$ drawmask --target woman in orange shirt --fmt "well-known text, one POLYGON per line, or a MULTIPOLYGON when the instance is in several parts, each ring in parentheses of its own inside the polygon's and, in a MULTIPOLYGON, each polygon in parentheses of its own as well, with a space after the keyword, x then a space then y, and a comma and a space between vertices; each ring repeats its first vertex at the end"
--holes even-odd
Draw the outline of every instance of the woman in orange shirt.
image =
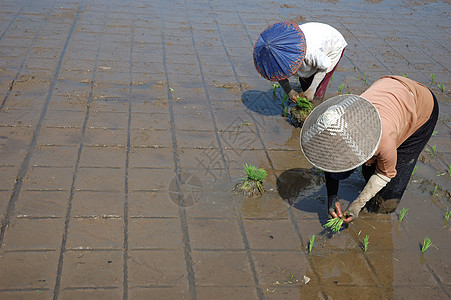
POLYGON ((361 96, 347 95, 333 97, 315 108, 305 121, 301 133, 301 148, 307 158, 312 164, 325 172, 329 212, 332 217, 344 216, 337 195, 340 180, 347 178, 358 166, 362 165, 362 172, 367 183, 362 192, 347 208, 345 222, 349 222, 357 218, 361 209, 366 206, 370 212, 389 213, 395 211, 407 186, 418 157, 431 136, 438 118, 438 101, 430 90, 422 84, 401 76, 385 76, 376 81, 361 96))

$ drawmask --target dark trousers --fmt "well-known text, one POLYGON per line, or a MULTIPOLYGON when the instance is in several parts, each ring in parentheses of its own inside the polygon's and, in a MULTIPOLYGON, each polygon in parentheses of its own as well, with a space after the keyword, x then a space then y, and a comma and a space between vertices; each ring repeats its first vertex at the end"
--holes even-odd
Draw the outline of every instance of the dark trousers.
MULTIPOLYGON (((397 160, 396 169, 397 173, 395 177, 368 202, 365 207, 371 212, 384 213, 389 213, 395 211, 408 184, 412 173, 420 154, 429 140, 433 132, 438 119, 439 111, 438 103, 435 96, 431 91, 434 101, 434 106, 430 117, 426 123, 424 124, 397 148, 397 160)), ((340 178, 341 173, 331 173, 325 172, 326 185, 328 196, 337 195, 339 180, 344 179, 343 177, 348 177, 351 173, 346 174, 340 178)), ((362 165, 362 173, 366 181, 373 175, 376 169, 376 163, 369 166, 362 165)))

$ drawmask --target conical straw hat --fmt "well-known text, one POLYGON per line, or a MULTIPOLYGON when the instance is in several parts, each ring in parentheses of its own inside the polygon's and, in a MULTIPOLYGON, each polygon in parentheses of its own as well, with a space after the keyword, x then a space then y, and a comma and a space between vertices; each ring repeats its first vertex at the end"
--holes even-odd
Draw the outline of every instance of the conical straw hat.
POLYGON ((377 110, 372 103, 362 97, 355 95, 338 95, 322 103, 313 110, 304 122, 300 135, 300 142, 302 151, 309 162, 316 167, 322 170, 330 172, 344 172, 355 168, 361 165, 372 157, 377 149, 381 138, 382 130, 381 118, 377 110))
POLYGON ((304 34, 297 24, 285 21, 276 23, 269 26, 261 33, 254 47, 253 56, 254 60, 254 64, 258 72, 265 78, 269 80, 276 81, 288 78, 297 71, 302 64, 306 51, 306 44, 304 34))

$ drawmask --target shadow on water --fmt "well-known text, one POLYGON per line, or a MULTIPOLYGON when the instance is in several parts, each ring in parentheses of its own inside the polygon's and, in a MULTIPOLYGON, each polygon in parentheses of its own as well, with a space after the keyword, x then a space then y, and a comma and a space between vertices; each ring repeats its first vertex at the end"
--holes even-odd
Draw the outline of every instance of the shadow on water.
POLYGON ((250 110, 264 116, 279 116, 284 118, 286 122, 293 126, 297 126, 295 121, 292 118, 290 114, 290 108, 294 106, 293 102, 287 99, 284 99, 285 94, 281 88, 279 88, 275 91, 271 90, 266 91, 250 90, 243 93, 241 99, 244 105, 250 110))
POLYGON ((295 208, 303 211, 317 213, 319 219, 323 219, 327 218, 327 214, 324 210, 324 199, 321 195, 325 194, 324 178, 322 174, 315 169, 303 169, 298 168, 286 170, 278 177, 276 183, 277 192, 282 199, 295 208))
POLYGON ((267 116, 272 116, 281 115, 283 112, 282 99, 283 97, 278 94, 274 94, 271 90, 265 92, 256 90, 250 90, 243 93, 241 99, 244 105, 250 110, 262 115, 267 116))

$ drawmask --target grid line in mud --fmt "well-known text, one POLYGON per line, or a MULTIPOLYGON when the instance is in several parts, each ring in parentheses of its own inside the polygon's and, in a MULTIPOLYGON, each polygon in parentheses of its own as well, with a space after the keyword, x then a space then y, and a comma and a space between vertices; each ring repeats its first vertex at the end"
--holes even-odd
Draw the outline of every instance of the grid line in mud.
MULTIPOLYGON (((178 202, 181 203, 182 192, 181 183, 181 169, 178 154, 178 146, 176 138, 176 134, 174 114, 173 102, 167 66, 167 58, 165 41, 164 30, 164 8, 172 4, 165 4, 163 0, 160 0, 159 4, 160 8, 161 36, 161 43, 163 55, 163 65, 169 108, 171 133, 172 137, 172 142, 174 166, 175 183, 177 191, 176 192, 178 198, 178 202)), ((180 204, 178 209, 179 213, 182 235, 182 240, 184 247, 184 258, 186 267, 189 291, 192 300, 196 300, 196 286, 194 273, 193 260, 191 253, 191 249, 188 228, 186 210, 180 204)))
POLYGON ((1 41, 11 27, 14 22, 15 22, 18 17, 22 12, 27 5, 28 5, 30 1, 29 1, 25 3, 21 8, 14 16, 12 20, 10 22, 4 31, 0 36, 0 41, 1 41))
POLYGON ((366 52, 370 54, 373 58, 391 74, 393 74, 389 68, 366 47, 360 40, 343 22, 337 18, 335 18, 343 28, 347 30, 349 34, 351 34, 354 38, 366 52))
MULTIPOLYGON (((233 203, 235 207, 237 218, 244 243, 245 248, 248 261, 249 261, 253 276, 256 287, 258 297, 261 299, 263 298, 263 293, 261 288, 259 284, 258 275, 256 269, 255 263, 251 253, 252 253, 244 226, 243 217, 240 212, 236 206, 236 202, 234 199, 233 203)), ((215 12, 213 10, 212 4, 210 0, 208 2, 209 9, 215 24, 217 33, 221 44, 224 51, 227 57, 227 60, 232 69, 233 74, 236 81, 239 85, 241 90, 243 90, 243 86, 239 79, 235 68, 232 62, 228 51, 225 45, 223 37, 217 21, 215 12)), ((272 169, 274 169, 272 161, 268 153, 266 146, 263 141, 258 127, 258 123, 252 113, 247 114, 250 116, 254 124, 255 124, 256 134, 264 150, 266 157, 269 162, 272 169)), ((229 174, 230 178, 230 172, 231 171, 227 170, 229 174)), ((258 98, 254 100, 254 101, 258 101, 258 98)), ((200 66, 200 59, 199 64, 200 66)))
POLYGON ((123 300, 128 299, 128 264, 129 242, 128 236, 129 230, 128 209, 129 211, 128 201, 129 203, 129 172, 130 160, 131 138, 131 129, 132 107, 131 99, 132 95, 133 83, 133 58, 134 40, 136 20, 136 1, 133 1, 133 11, 131 31, 130 49, 129 58, 129 71, 130 75, 128 107, 127 134, 126 156, 125 159, 125 170, 124 193, 124 203, 123 212, 124 230, 123 253, 123 300))
MULTIPOLYGON (((53 292, 53 299, 58 299, 60 290, 61 281, 64 259, 64 255, 67 251, 73 249, 67 249, 67 239, 72 210, 72 202, 74 197, 75 189, 75 183, 77 178, 77 174, 79 169, 80 161, 84 146, 83 139, 85 135, 91 108, 90 108, 93 98, 93 91, 96 73, 97 70, 98 56, 100 52, 101 41, 104 33, 104 29, 106 24, 104 19, 102 30, 102 36, 100 39, 99 45, 96 52, 96 56, 94 62, 94 66, 88 99, 87 108, 82 127, 82 140, 78 147, 77 158, 75 163, 73 176, 71 186, 67 207, 65 218, 64 230, 63 234, 62 239, 59 257, 56 277, 55 284, 53 292)), ((77 20, 81 10, 83 10, 84 0, 80 5, 76 20, 77 20)), ((74 28, 76 22, 74 22, 74 28)))
POLYGON ((40 117, 33 134, 30 144, 29 144, 27 153, 20 167, 13 190, 12 194, 7 206, 5 218, 2 223, 0 234, 0 248, 3 244, 6 229, 9 223, 11 217, 14 212, 16 202, 22 189, 24 178, 28 171, 33 152, 37 143, 38 136, 44 121, 51 98, 54 92, 60 70, 61 70, 63 58, 66 52, 70 40, 79 16, 84 4, 84 0, 82 0, 67 37, 61 53, 58 62, 44 105, 41 112, 40 117))
MULTIPOLYGON (((206 84, 205 80, 205 76, 203 71, 202 64, 200 59, 199 54, 195 41, 193 33, 193 29, 191 19, 189 13, 189 9, 187 6, 186 0, 184 0, 184 7, 187 15, 192 44, 193 44, 196 59, 198 63, 201 80, 204 91, 208 104, 208 108, 213 124, 215 133, 216 141, 218 144, 221 155, 221 159, 224 165, 224 168, 226 172, 228 181, 230 184, 231 180, 230 171, 226 160, 223 147, 220 139, 219 134, 218 128, 216 122, 216 118, 213 110, 211 101, 206 84)), ((247 259, 250 265, 251 270, 253 279, 259 300, 263 298, 263 294, 258 284, 257 274, 253 260, 251 255, 249 243, 245 231, 244 226, 241 215, 234 200, 233 203, 235 214, 235 218, 238 224, 245 250, 247 259)), ((225 252, 222 250, 218 252, 225 252)))
POLYGON ((1 104, 0 105, 0 111, 2 111, 5 107, 7 101, 14 87, 15 82, 18 80, 19 76, 23 69, 26 61, 38 37, 47 21, 55 6, 55 3, 49 10, 49 11, 44 19, 40 25, 38 30, 30 45, 27 50, 25 54, 22 62, 19 68, 15 77, 12 81, 1 104))
MULTIPOLYGON (((287 205, 287 209, 288 215, 296 235, 300 243, 302 248, 305 249, 306 245, 303 239, 298 225, 295 219, 292 209, 291 205, 287 205)), ((315 276, 317 281, 319 282, 321 278, 315 266, 312 262, 310 257, 305 256, 309 266, 313 272, 315 276)), ((240 23, 243 28, 245 32, 251 47, 253 47, 253 43, 251 38, 243 21, 238 11, 237 12, 240 23)), ((264 148, 266 155, 270 158, 268 152, 259 133, 259 137, 264 148)), ((327 295, 321 287, 321 292, 323 297, 327 298, 327 295)), ((239 81, 237 76, 234 68, 232 64, 231 64, 234 71, 236 80, 239 81)), ((271 160, 269 160, 273 169, 274 169, 271 160)), ((224 49, 227 54, 227 51, 224 45, 224 49)), ((252 250, 255 251, 261 251, 259 250, 252 250)), ((217 27, 219 25, 216 23, 217 27)), ((219 27, 218 30, 219 32, 219 27)), ((229 59, 230 61, 230 56, 229 59)))
MULTIPOLYGON (((397 31, 398 33, 413 44, 417 50, 421 52, 427 57, 433 61, 439 66, 443 68, 444 70, 448 70, 446 69, 448 68, 438 61, 432 56, 421 48, 417 46, 415 42, 412 42, 410 38, 409 38, 401 31, 397 31)), ((404 58, 408 66, 410 64, 409 60, 406 58, 395 49, 388 43, 384 43, 386 44, 397 53, 404 58)), ((417 70, 425 76, 426 80, 430 80, 430 77, 425 75, 422 71, 423 70, 419 70, 414 66, 417 70)), ((378 32, 373 30, 373 31, 381 40, 383 39, 378 33, 378 32)), ((441 44, 432 39, 429 39, 442 47, 443 47, 441 44)), ((382 21, 386 24, 391 26, 391 25, 387 23, 383 18, 382 21)), ((445 49, 448 51, 449 53, 449 49, 445 49)), ((372 27, 367 27, 370 28, 372 27)))

